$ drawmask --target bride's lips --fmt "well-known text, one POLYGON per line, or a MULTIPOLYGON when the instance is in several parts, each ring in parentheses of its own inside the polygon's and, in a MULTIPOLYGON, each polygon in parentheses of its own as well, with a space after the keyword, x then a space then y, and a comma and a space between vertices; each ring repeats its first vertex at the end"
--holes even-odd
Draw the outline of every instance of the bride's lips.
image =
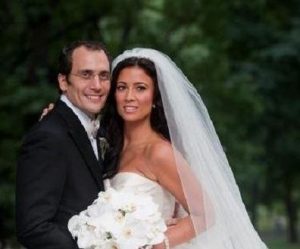
POLYGON ((126 113, 132 113, 136 111, 137 109, 137 107, 135 106, 124 106, 123 108, 126 113))

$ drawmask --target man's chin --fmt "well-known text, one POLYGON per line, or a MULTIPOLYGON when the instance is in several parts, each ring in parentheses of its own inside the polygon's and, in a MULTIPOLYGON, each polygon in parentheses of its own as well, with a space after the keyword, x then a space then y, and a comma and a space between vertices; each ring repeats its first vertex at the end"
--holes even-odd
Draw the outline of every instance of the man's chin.
POLYGON ((98 115, 101 111, 103 107, 102 105, 101 107, 88 109, 86 112, 91 116, 93 116, 98 115))

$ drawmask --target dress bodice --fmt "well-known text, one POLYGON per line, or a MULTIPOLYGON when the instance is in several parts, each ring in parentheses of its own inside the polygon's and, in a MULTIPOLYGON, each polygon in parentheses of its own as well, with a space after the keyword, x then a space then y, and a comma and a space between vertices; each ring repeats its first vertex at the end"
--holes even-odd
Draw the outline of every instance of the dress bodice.
POLYGON ((137 173, 131 172, 120 172, 114 176, 110 181, 110 185, 117 190, 124 188, 132 188, 136 191, 150 195, 153 199, 153 200, 158 206, 163 218, 166 220, 172 217, 174 213, 175 205, 175 198, 166 190, 160 185, 156 182, 149 179, 137 173))
MULTIPOLYGON (((106 181, 105 185, 110 186, 117 190, 124 188, 131 188, 135 191, 149 195, 153 198, 153 200, 158 206, 163 218, 166 221, 174 216, 175 205, 176 201, 173 195, 165 189, 158 183, 137 173, 133 172, 119 172, 112 178, 106 181)), ((176 217, 183 217, 187 214, 180 206, 176 211, 176 217)), ((181 245, 174 247, 174 249, 185 249, 189 248, 189 242, 181 245)))

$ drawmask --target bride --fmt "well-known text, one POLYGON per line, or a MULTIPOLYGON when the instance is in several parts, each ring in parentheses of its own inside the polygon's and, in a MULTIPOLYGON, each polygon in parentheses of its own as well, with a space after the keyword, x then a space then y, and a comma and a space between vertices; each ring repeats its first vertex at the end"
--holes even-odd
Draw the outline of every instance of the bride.
POLYGON ((155 249, 168 248, 238 249, 253 249, 266 248, 251 224, 229 165, 206 109, 198 93, 181 71, 172 61, 169 57, 153 49, 136 48, 125 52, 117 57, 113 62, 112 84, 106 111, 101 122, 103 130, 103 136, 108 140, 109 148, 105 155, 106 174, 111 186, 117 189, 131 188, 151 195, 160 208, 161 213, 166 221, 172 221, 165 234, 165 240, 160 244, 154 246, 155 249))

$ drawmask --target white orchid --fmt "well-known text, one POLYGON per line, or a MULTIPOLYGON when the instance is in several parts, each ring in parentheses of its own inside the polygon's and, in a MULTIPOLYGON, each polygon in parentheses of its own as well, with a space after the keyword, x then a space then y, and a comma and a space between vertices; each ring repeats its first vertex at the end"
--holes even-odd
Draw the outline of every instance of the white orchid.
POLYGON ((153 202, 152 198, 132 189, 124 189, 117 191, 110 187, 104 192, 100 192, 97 199, 85 210, 78 215, 73 216, 69 221, 68 228, 74 238, 77 238, 77 243, 79 248, 90 249, 107 249, 111 248, 118 249, 137 249, 147 245, 153 245, 162 242, 164 238, 164 233, 167 228, 160 213, 157 205, 153 202))

